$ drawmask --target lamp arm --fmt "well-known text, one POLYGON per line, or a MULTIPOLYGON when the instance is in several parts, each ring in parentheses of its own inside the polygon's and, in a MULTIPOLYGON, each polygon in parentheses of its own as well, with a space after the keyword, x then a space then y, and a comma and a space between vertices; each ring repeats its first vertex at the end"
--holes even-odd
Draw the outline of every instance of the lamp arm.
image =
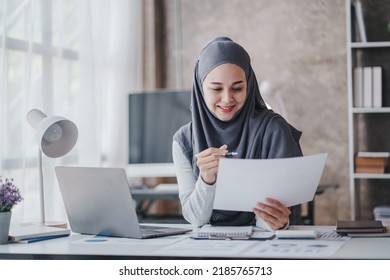
POLYGON ((40 187, 39 185, 40 197, 40 205, 41 219, 41 223, 44 224, 45 224, 45 209, 44 194, 43 177, 42 158, 42 152, 40 148, 38 148, 38 161, 39 177, 39 181, 40 187))

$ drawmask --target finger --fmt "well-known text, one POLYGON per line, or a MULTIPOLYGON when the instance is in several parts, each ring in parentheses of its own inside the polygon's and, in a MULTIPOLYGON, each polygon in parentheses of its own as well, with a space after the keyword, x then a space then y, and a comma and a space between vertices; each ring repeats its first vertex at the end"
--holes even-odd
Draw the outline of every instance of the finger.
POLYGON ((218 149, 221 150, 227 150, 227 145, 225 144, 223 145, 218 149))
POLYGON ((276 208, 280 211, 287 215, 290 215, 291 213, 290 209, 284 205, 284 204, 277 200, 270 198, 266 198, 266 202, 267 204, 272 206, 276 208))
POLYGON ((223 145, 219 148, 210 148, 205 150, 204 153, 205 151, 204 155, 224 155, 227 151, 227 145, 223 145))
POLYGON ((288 212, 281 211, 277 208, 272 207, 262 203, 258 202, 257 205, 261 211, 265 212, 268 215, 274 218, 284 225, 284 224, 288 222, 289 217, 290 213, 289 213, 290 211, 287 207, 288 212))
POLYGON ((208 148, 197 154, 195 156, 197 159, 197 161, 205 158, 209 158, 209 160, 216 158, 220 158, 224 156, 228 151, 227 149, 227 145, 223 145, 219 148, 216 148, 212 147, 208 148), (211 159, 210 158, 210 156, 212 156, 211 159))
POLYGON ((197 160, 197 165, 200 167, 198 168, 205 167, 213 167, 218 166, 219 162, 219 156, 215 155, 210 155, 210 156, 199 158, 197 160))
POLYGON ((198 166, 202 173, 206 172, 210 172, 212 170, 216 173, 218 169, 218 162, 209 162, 211 163, 206 163, 199 165, 198 166))
POLYGON ((219 165, 219 161, 216 159, 212 160, 206 159, 202 160, 198 160, 197 162, 197 165, 202 172, 205 172, 212 169, 216 169, 217 170, 219 165))
POLYGON ((273 213, 276 215, 278 213, 286 215, 290 215, 289 211, 291 211, 286 207, 282 206, 274 204, 275 205, 262 203, 261 202, 257 202, 256 204, 260 209, 269 213, 273 213))
POLYGON ((284 212, 279 210, 279 208, 258 202, 257 204, 258 208, 265 212, 266 212, 271 215, 274 216, 287 215, 284 212))
POLYGON ((261 210, 257 210, 257 216, 259 216, 265 222, 274 230, 276 230, 282 228, 286 225, 288 221, 284 222, 285 221, 281 221, 266 213, 267 212, 262 212, 261 210))
POLYGON ((276 230, 282 228, 287 222, 282 221, 267 213, 257 208, 254 208, 253 210, 255 214, 259 217, 265 222, 274 230, 276 230))

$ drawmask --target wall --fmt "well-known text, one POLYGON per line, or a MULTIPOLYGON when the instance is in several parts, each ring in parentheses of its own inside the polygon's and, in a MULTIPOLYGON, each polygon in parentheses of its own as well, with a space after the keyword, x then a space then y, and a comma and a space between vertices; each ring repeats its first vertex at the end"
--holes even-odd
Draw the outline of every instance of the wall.
MULTIPOLYGON (((259 81, 268 80, 272 86, 271 103, 282 97, 286 110, 286 116, 291 124, 303 131, 301 144, 305 155, 328 152, 328 159, 321 183, 336 183, 340 185, 338 191, 328 192, 316 198, 316 224, 335 224, 336 219, 348 219, 350 214, 348 176, 348 136, 346 50, 346 20, 344 0, 271 0, 210 0, 204 1, 180 0, 182 47, 181 51, 183 83, 184 88, 191 88, 193 66, 201 49, 205 43, 214 37, 222 35, 230 37, 242 45, 251 55, 252 65, 259 81)), ((165 1, 165 17, 167 69, 166 80, 166 87, 175 87, 175 65, 174 32, 174 1, 165 1)))

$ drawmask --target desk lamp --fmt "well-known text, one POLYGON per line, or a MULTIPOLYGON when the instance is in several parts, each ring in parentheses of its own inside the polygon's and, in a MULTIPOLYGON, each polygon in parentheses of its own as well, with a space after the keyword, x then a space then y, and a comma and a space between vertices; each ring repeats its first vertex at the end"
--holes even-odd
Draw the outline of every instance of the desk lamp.
POLYGON ((71 121, 63 117, 57 116, 47 116, 41 110, 33 109, 27 113, 27 122, 35 129, 37 142, 39 147, 38 152, 39 181, 40 185, 40 204, 41 220, 40 224, 52 226, 66 227, 66 223, 46 222, 45 217, 44 187, 43 182, 42 159, 42 153, 51 158, 57 158, 66 155, 73 148, 77 141, 78 135, 78 130, 75 124, 71 121))

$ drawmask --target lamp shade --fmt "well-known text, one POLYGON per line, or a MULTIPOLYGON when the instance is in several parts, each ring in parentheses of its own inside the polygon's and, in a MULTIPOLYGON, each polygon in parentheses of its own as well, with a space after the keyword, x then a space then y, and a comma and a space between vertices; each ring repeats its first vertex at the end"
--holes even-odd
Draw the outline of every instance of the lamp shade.
POLYGON ((35 129, 36 133, 37 142, 40 148, 45 155, 52 158, 57 158, 65 155, 73 148, 77 141, 78 135, 78 130, 76 125, 71 121, 63 117, 57 116, 49 116, 45 115, 41 110, 33 109, 27 113, 27 120, 31 126, 35 129))

